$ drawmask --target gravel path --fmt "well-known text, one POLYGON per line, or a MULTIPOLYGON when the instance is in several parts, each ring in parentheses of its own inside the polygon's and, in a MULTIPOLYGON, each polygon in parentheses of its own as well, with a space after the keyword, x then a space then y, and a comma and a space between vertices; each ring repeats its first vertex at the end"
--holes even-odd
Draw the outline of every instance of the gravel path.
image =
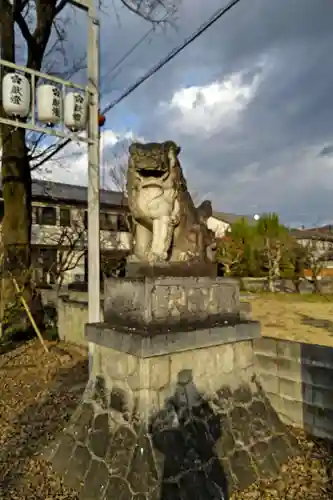
MULTIPOLYGON (((78 499, 77 493, 65 488, 60 478, 52 472, 50 466, 38 456, 49 440, 54 438, 68 420, 73 410, 78 403, 87 379, 87 371, 86 352, 69 346, 50 344, 50 354, 46 356, 38 341, 32 341, 8 353, 0 355, 0 385, 1 389, 0 412, 0 500, 65 500, 78 499)), ((333 496, 333 447, 328 442, 307 439, 302 432, 297 432, 297 437, 306 454, 301 458, 295 458, 283 467, 280 477, 272 481, 263 481, 254 485, 245 492, 235 493, 230 500, 263 500, 267 499, 302 500, 332 500, 333 496)))

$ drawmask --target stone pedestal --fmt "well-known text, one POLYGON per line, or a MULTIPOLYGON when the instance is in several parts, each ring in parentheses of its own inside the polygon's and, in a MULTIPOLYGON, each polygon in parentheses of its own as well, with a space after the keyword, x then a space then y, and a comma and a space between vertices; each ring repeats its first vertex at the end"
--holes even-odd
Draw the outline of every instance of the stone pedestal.
POLYGON ((187 331, 171 331, 164 335, 156 335, 138 330, 130 332, 113 325, 86 325, 86 338, 95 343, 92 373, 81 404, 52 450, 52 461, 54 469, 63 474, 68 485, 79 489, 82 499, 107 500, 207 500, 228 499, 233 489, 243 489, 262 476, 276 474, 281 464, 297 450, 295 442, 270 405, 255 377, 252 339, 261 335, 257 322, 248 322, 187 331))
POLYGON ((162 277, 208 277, 215 278, 217 275, 217 263, 201 262, 170 262, 160 263, 157 265, 152 265, 147 262, 141 262, 131 261, 127 260, 126 269, 125 273, 128 278, 147 277, 153 278, 162 277))
POLYGON ((143 278, 135 278, 109 279, 105 281, 104 302, 104 321, 111 325, 143 328, 158 326, 157 333, 162 329, 168 329, 174 326, 179 330, 182 324, 188 329, 192 325, 193 329, 203 325, 211 325, 217 322, 221 323, 227 320, 238 321, 240 308, 239 286, 236 280, 222 278, 186 277, 166 277, 152 278, 147 277, 143 278))

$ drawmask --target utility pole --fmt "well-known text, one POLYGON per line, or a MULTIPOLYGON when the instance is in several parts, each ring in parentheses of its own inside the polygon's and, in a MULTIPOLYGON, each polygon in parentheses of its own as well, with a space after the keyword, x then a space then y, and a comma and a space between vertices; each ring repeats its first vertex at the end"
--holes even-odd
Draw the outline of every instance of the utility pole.
MULTIPOLYGON (((89 137, 92 141, 88 144, 88 323, 96 323, 100 321, 100 207, 100 142, 99 119, 99 22, 97 19, 95 0, 89 0, 88 21, 88 84, 90 92, 88 133, 89 137)), ((89 374, 91 371, 94 344, 89 342, 89 374)))
MULTIPOLYGON (((99 64, 99 22, 97 15, 96 0, 71 0, 72 4, 86 11, 88 15, 88 78, 89 100, 88 137, 90 140, 88 144, 88 323, 96 323, 100 321, 100 144, 99 121, 99 75, 100 71, 99 64)), ((89 374, 91 370, 94 347, 94 343, 89 343, 89 374)))

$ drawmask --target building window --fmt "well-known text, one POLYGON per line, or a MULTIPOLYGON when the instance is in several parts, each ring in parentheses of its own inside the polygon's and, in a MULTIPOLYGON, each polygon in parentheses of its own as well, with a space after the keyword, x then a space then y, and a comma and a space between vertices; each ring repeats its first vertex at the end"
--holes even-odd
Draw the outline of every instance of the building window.
POLYGON ((66 208, 60 208, 60 226, 67 227, 69 227, 71 224, 71 213, 70 209, 66 208))
POLYGON ((117 231, 118 220, 118 216, 117 214, 113 214, 102 212, 100 214, 100 228, 101 230, 112 231, 117 231))
POLYGON ((84 211, 83 218, 84 227, 87 231, 88 227, 88 215, 87 211, 84 211))
POLYGON ((84 274, 75 274, 74 277, 74 282, 77 283, 84 283, 84 278, 85 278, 84 274))
POLYGON ((128 228, 127 231, 132 232, 134 228, 134 223, 133 218, 131 214, 128 214, 127 217, 127 224, 128 228))
POLYGON ((32 223, 35 224, 41 224, 40 217, 41 212, 40 211, 41 207, 35 206, 33 206, 32 209, 32 223))
POLYGON ((42 273, 42 282, 49 284, 55 284, 56 280, 57 268, 57 249, 46 248, 44 249, 40 249, 39 256, 38 261, 39 259, 39 263, 42 273))
POLYGON ((43 225, 50 225, 55 226, 57 221, 56 212, 56 207, 46 206, 41 208, 41 214, 40 221, 39 223, 43 225))
POLYGON ((129 220, 127 215, 125 214, 119 214, 118 217, 118 228, 117 228, 119 232, 129 232, 130 230, 129 220))

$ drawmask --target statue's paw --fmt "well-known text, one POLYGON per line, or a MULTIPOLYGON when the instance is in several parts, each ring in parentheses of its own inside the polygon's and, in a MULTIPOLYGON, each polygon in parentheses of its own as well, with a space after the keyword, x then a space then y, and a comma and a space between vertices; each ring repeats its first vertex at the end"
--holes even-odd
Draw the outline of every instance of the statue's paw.
POLYGON ((143 259, 139 257, 139 256, 135 254, 132 254, 127 257, 127 262, 132 263, 136 263, 142 261, 143 259))
POLYGON ((154 253, 153 252, 149 252, 147 258, 149 263, 152 264, 156 261, 156 257, 154 253))
POLYGON ((160 261, 164 261, 163 262, 167 260, 168 256, 168 253, 167 252, 163 252, 159 257, 160 261))
POLYGON ((159 263, 164 262, 166 261, 168 257, 168 253, 166 252, 161 253, 163 254, 157 254, 153 252, 150 252, 148 257, 148 261, 151 263, 159 263))
POLYGON ((179 255, 179 261, 184 262, 188 260, 189 256, 189 252, 181 252, 179 255))

